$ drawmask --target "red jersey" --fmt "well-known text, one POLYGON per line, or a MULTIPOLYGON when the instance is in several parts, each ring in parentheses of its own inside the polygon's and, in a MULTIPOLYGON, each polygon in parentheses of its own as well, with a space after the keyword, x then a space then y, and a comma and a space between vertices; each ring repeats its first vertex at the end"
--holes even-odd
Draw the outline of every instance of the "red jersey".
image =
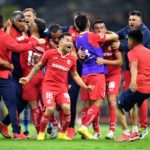
POLYGON ((137 87, 138 89, 136 90, 142 93, 150 93, 150 50, 145 47, 141 44, 139 44, 130 51, 128 53, 128 58, 130 63, 133 62, 137 62, 138 64, 137 82, 137 87))
MULTIPOLYGON (((11 63, 12 52, 18 52, 25 51, 31 49, 37 45, 39 43, 36 41, 28 43, 19 43, 15 41, 17 40, 14 40, 11 36, 7 34, 2 30, 0 30, 0 59, 7 61, 11 63)), ((0 70, 0 78, 5 78, 7 79, 9 74, 11 74, 11 72, 10 71, 6 69, 7 70, 0 70)))
MULTIPOLYGON (((103 51, 104 59, 111 60, 115 60, 116 59, 115 54, 119 52, 119 50, 113 50, 111 47, 112 42, 108 42, 104 43, 103 47, 103 51)), ((108 72, 109 76, 111 73, 111 75, 116 74, 120 74, 121 72, 121 66, 107 65, 106 65, 108 72)))
MULTIPOLYGON (((22 52, 20 56, 20 61, 23 74, 23 76, 27 76, 30 72, 35 64, 37 63, 41 60, 42 56, 47 49, 47 45, 45 44, 46 45, 42 44, 42 45, 40 44, 36 46, 32 49, 28 51, 22 52)), ((28 40, 29 41, 33 42, 34 41, 36 40, 32 37, 29 37, 28 40)))
POLYGON ((75 57, 69 54, 65 56, 62 56, 58 49, 51 51, 46 51, 43 56, 42 61, 43 64, 46 65, 46 71, 43 82, 43 87, 48 86, 54 91, 62 91, 67 92, 68 90, 68 73, 69 71, 74 72, 76 71, 76 61, 75 57))
POLYGON ((79 34, 79 32, 75 27, 71 26, 70 25, 68 33, 69 32, 71 34, 73 42, 77 41, 76 40, 76 38, 79 34))

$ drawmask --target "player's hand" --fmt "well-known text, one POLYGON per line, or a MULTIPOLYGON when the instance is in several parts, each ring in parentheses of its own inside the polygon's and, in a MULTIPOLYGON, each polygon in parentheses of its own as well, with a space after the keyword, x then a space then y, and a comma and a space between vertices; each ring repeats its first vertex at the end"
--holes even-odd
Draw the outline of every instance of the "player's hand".
POLYGON ((130 88, 132 92, 136 92, 137 90, 137 84, 136 83, 132 83, 131 81, 130 86, 130 88))
POLYGON ((77 53, 80 59, 84 59, 86 55, 85 51, 82 51, 82 47, 81 46, 77 53))
POLYGON ((96 62, 98 65, 102 65, 105 64, 105 60, 102 58, 98 57, 96 61, 96 62))
POLYGON ((14 68, 14 66, 15 65, 11 64, 8 66, 10 67, 10 71, 13 72, 14 68))
POLYGON ((114 49, 119 49, 120 45, 121 44, 119 40, 118 40, 114 42, 113 41, 111 48, 114 49))
POLYGON ((29 82, 29 78, 27 77, 23 77, 19 79, 19 83, 23 84, 23 85, 29 82))
POLYGON ((94 85, 88 85, 87 88, 88 91, 93 91, 94 87, 94 85))

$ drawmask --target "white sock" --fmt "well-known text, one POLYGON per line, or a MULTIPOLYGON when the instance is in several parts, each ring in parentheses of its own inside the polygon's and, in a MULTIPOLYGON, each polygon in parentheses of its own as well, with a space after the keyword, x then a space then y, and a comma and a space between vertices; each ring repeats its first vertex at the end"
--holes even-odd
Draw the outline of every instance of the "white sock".
POLYGON ((132 126, 132 132, 137 132, 138 130, 138 126, 132 126))
POLYGON ((127 129, 125 130, 123 130, 123 134, 128 135, 130 135, 130 131, 127 129))
POLYGON ((83 125, 82 124, 82 128, 85 130, 89 129, 87 128, 89 127, 87 127, 83 125))

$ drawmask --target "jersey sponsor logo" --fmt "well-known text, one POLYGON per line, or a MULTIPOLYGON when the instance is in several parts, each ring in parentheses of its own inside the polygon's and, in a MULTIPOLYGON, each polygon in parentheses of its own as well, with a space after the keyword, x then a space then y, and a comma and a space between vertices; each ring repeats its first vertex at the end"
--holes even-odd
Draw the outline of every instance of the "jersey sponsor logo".
POLYGON ((16 38, 18 42, 19 41, 22 41, 28 38, 24 35, 21 36, 16 38))
POLYGON ((110 52, 106 52, 108 53, 104 53, 103 56, 112 56, 112 53, 110 52))
POLYGON ((52 63, 52 67, 62 70, 68 72, 69 70, 69 69, 63 66, 58 64, 52 63))
POLYGON ((35 48, 36 50, 41 52, 44 53, 45 49, 43 47, 37 46, 35 48))

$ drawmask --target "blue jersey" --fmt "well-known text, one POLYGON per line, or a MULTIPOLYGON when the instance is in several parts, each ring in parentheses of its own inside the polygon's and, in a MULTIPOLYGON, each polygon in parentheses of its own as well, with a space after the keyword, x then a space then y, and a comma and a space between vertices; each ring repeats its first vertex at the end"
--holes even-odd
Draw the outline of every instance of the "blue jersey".
MULTIPOLYGON (((131 29, 130 30, 129 26, 126 26, 126 27, 116 32, 118 34, 119 38, 120 41, 121 39, 121 44, 119 48, 121 51, 125 52, 125 61, 124 68, 125 70, 129 70, 129 64, 127 54, 129 50, 128 45, 128 34, 131 29)), ((143 39, 142 43, 145 47, 150 48, 150 30, 142 23, 139 28, 142 32, 143 34, 143 39)))
POLYGON ((80 34, 76 39, 76 44, 78 51, 81 48, 84 52, 85 50, 86 55, 84 61, 83 59, 82 68, 82 76, 92 74, 98 73, 102 73, 106 74, 107 72, 105 65, 98 65, 96 62, 96 60, 98 57, 103 58, 103 54, 102 49, 99 45, 99 42, 105 42, 105 37, 103 37, 101 38, 99 34, 92 33, 88 32, 90 33, 87 32, 82 35, 80 34))

